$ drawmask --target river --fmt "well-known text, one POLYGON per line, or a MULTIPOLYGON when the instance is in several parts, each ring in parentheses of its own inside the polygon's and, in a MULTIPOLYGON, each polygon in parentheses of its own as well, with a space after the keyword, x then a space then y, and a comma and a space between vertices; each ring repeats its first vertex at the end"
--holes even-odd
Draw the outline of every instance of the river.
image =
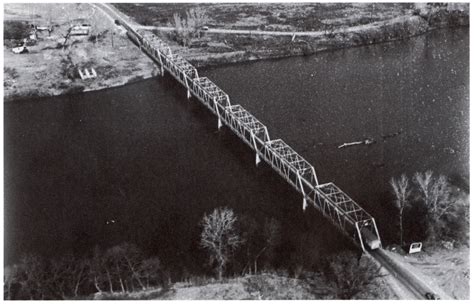
MULTIPOLYGON (((255 166, 253 153, 227 129, 217 130, 217 120, 195 100, 187 101, 184 89, 170 77, 152 79, 118 88, 67 96, 26 100, 9 103, 4 105, 5 189, 5 263, 15 263, 23 253, 30 252, 53 256, 69 251, 78 253, 124 241, 134 242, 167 262, 195 263, 203 258, 197 243, 200 229, 198 223, 203 214, 219 206, 233 207, 239 215, 253 217, 261 224, 266 216, 280 220, 285 231, 280 254, 290 259, 297 258, 298 251, 312 245, 323 255, 344 248, 344 239, 317 214, 302 212, 302 199, 266 165, 255 166), (309 243, 299 239, 305 233, 313 234, 309 243)), ((469 29, 438 31, 403 41, 322 53, 311 56, 214 67, 200 70, 200 75, 207 76, 230 95, 231 103, 242 105, 268 126, 271 139, 282 138, 315 166, 320 182, 334 182, 375 216, 383 237, 388 234, 393 218, 387 209, 390 177, 430 169, 468 182, 469 145, 469 29), (339 144, 360 140, 367 137, 377 140, 375 144, 338 149, 339 144), (383 136, 398 132, 396 136, 384 140, 383 136)))

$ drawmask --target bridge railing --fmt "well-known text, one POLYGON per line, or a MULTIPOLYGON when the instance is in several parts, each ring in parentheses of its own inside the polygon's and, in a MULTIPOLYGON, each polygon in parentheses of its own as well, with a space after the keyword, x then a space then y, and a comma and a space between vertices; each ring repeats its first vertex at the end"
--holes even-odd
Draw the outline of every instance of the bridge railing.
POLYGON ((213 82, 206 77, 200 77, 196 68, 183 58, 173 54, 169 46, 153 34, 136 31, 127 25, 127 30, 132 31, 132 37, 147 54, 159 64, 163 75, 165 69, 178 81, 186 87, 189 99, 192 94, 212 112, 218 117, 218 127, 225 124, 256 153, 256 165, 263 159, 292 186, 303 195, 303 209, 310 203, 316 208, 338 228, 364 250, 364 240, 361 230, 366 228, 380 240, 375 221, 369 214, 337 186, 332 183, 319 184, 314 167, 305 159, 281 139, 271 140, 266 126, 240 105, 231 105, 229 96, 213 82))

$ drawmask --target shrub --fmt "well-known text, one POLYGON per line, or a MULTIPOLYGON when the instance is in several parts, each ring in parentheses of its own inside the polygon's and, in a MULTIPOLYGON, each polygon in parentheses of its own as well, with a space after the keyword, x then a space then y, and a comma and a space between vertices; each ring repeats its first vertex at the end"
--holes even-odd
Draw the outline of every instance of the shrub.
POLYGON ((253 297, 260 299, 266 299, 271 298, 273 294, 277 291, 274 285, 273 285, 268 281, 268 277, 265 275, 257 275, 255 276, 250 276, 243 282, 245 290, 253 297))
POLYGON ((4 70, 4 74, 10 78, 11 78, 15 79, 19 77, 19 75, 16 69, 14 68, 9 67, 5 67, 4 70))
POLYGON ((31 30, 31 26, 26 22, 18 21, 5 21, 4 24, 4 40, 12 40, 10 39, 20 40, 28 37, 31 30))
POLYGON ((345 252, 327 258, 327 263, 325 275, 332 284, 337 298, 342 299, 352 299, 371 285, 375 283, 375 279, 382 276, 380 273, 380 267, 376 266, 368 257, 360 258, 355 253, 349 252, 345 252))

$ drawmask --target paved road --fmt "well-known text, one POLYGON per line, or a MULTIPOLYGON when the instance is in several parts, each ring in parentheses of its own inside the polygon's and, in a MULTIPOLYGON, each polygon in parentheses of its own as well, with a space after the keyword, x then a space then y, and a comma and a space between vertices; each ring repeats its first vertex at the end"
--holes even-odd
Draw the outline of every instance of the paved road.
MULTIPOLYGON (((435 294, 438 292, 433 291, 430 287, 414 274, 410 272, 410 271, 403 267, 403 265, 393 259, 382 249, 378 249, 373 251, 370 251, 370 255, 377 261, 391 274, 403 285, 407 292, 412 295, 412 299, 426 299, 425 294, 429 292, 435 294)), ((443 299, 451 299, 447 295, 443 294, 437 294, 443 299)))
POLYGON ((92 6, 98 9, 104 13, 107 17, 113 21, 118 20, 121 22, 119 23, 127 24, 133 27, 134 28, 139 28, 139 25, 135 23, 127 16, 122 13, 116 9, 111 5, 106 3, 97 3, 95 4, 91 3, 92 6))

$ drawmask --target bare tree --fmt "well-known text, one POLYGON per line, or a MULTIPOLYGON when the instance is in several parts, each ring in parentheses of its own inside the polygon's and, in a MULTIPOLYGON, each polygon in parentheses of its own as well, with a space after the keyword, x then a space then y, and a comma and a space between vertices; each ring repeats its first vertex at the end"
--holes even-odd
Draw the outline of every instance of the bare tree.
POLYGON ((178 13, 174 13, 173 15, 173 19, 175 30, 176 31, 178 32, 182 30, 183 26, 183 22, 180 15, 178 13))
POLYGON ((416 172, 413 179, 421 193, 421 198, 427 209, 429 217, 429 236, 433 239, 437 235, 439 227, 442 223, 442 219, 447 215, 453 214, 455 210, 454 202, 451 202, 450 198, 450 194, 447 177, 443 175, 433 176, 433 171, 429 170, 423 173, 416 172))
POLYGON ((259 225, 253 216, 249 216, 244 214, 239 219, 239 228, 241 236, 242 243, 245 256, 245 261, 246 263, 242 270, 242 275, 247 272, 252 275, 252 265, 255 255, 257 254, 261 244, 261 230, 259 229, 259 225))
POLYGON ((197 33, 203 25, 204 26, 209 20, 209 19, 204 9, 200 7, 189 9, 186 13, 187 24, 190 29, 195 33, 197 33))
POLYGON ((112 293, 114 291, 110 271, 106 259, 98 247, 94 249, 93 255, 90 261, 89 274, 90 281, 97 291, 97 292, 102 293, 108 286, 108 290, 112 293))
POLYGON ((153 257, 145 260, 140 264, 139 271, 141 279, 143 280, 147 288, 151 286, 157 286, 161 284, 162 288, 167 283, 165 279, 162 274, 162 266, 160 261, 157 257, 153 257))
POLYGON ((413 178, 413 182, 417 185, 419 189, 422 194, 422 197, 425 201, 427 204, 430 197, 430 187, 432 182, 433 172, 430 170, 427 171, 423 173, 419 172, 416 172, 413 178))
POLYGON ((272 218, 270 219, 266 219, 264 224, 263 231, 265 242, 264 246, 259 252, 256 256, 254 262, 254 272, 257 273, 257 265, 258 259, 264 252, 271 258, 273 254, 274 248, 280 243, 281 239, 281 226, 277 219, 272 218))
POLYGON ((173 13, 173 21, 175 29, 176 39, 180 42, 185 46, 189 44, 192 38, 199 37, 201 28, 203 26, 209 21, 209 19, 204 9, 198 7, 187 10, 185 17, 181 17, 178 13, 173 13))
POLYGON ((422 198, 424 202, 427 207, 429 212, 436 220, 440 218, 449 211, 450 207, 449 197, 450 195, 447 178, 443 174, 437 177, 433 176, 433 172, 430 170, 423 173, 417 172, 414 177, 414 181, 422 193, 422 198))
POLYGON ((19 286, 19 280, 18 282, 19 273, 19 269, 18 265, 11 265, 13 266, 8 266, 4 267, 4 300, 12 300, 17 299, 18 288, 15 288, 15 286, 19 286))
POLYGON ((396 200, 395 204, 399 212, 400 238, 400 246, 404 245, 403 244, 403 212, 405 208, 409 205, 408 201, 412 191, 409 187, 409 181, 406 175, 402 173, 400 179, 391 178, 390 183, 392 187, 396 200))
POLYGON ((143 290, 146 288, 141 278, 140 273, 141 263, 143 262, 144 258, 141 251, 135 245, 124 243, 116 247, 117 253, 128 273, 129 271, 129 275, 132 279, 131 283, 130 283, 133 289, 133 279, 138 283, 139 287, 143 290))
POLYGON ((16 272, 17 276, 15 280, 21 285, 21 292, 20 299, 26 299, 35 300, 48 299, 49 276, 47 273, 47 267, 45 261, 41 257, 34 255, 28 255, 22 258, 16 272))
POLYGON ((79 294, 80 288, 87 278, 87 270, 89 263, 87 259, 78 259, 71 255, 69 254, 62 257, 52 260, 49 271, 49 275, 51 283, 51 289, 56 298, 65 299, 72 297, 77 297, 79 294))
POLYGON ((216 270, 220 281, 222 278, 225 267, 229 260, 229 257, 234 250, 241 244, 240 236, 237 234, 235 225, 237 221, 237 218, 232 209, 226 208, 217 208, 210 214, 204 216, 201 222, 203 229, 201 235, 201 246, 209 251, 210 255, 210 263, 216 263, 216 270))

